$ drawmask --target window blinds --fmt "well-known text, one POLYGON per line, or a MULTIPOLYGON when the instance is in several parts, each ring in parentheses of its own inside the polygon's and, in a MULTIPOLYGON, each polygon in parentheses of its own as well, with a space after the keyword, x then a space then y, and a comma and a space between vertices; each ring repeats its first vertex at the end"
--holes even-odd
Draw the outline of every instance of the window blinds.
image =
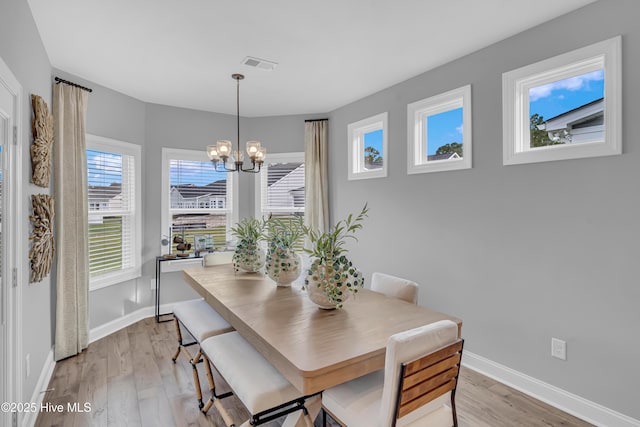
MULTIPOLYGON (((210 162, 206 162, 190 160, 174 160, 169 161, 170 173, 170 212, 171 222, 170 226, 171 242, 176 235, 180 237, 187 243, 193 244, 190 253, 197 249, 207 250, 222 246, 226 244, 232 205, 230 186, 227 180, 227 173, 214 171, 210 162)), ((172 242, 172 253, 177 252, 176 244, 172 242)))
POLYGON ((305 175, 304 166, 304 162, 289 162, 287 163, 272 163, 267 165, 266 171, 261 180, 262 192, 262 212, 265 217, 270 216, 280 216, 303 215, 304 211, 305 189, 304 179, 305 175))
POLYGON ((135 165, 133 156, 94 150, 87 150, 89 239, 89 268, 91 277, 134 267, 135 257, 134 258, 135 242, 133 233, 135 209, 135 165))

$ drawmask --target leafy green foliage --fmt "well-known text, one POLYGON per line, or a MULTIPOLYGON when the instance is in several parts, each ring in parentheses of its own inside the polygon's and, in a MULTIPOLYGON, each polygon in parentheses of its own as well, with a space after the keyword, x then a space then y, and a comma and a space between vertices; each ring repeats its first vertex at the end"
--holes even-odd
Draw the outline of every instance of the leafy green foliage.
POLYGON ((324 233, 305 227, 305 234, 312 246, 309 250, 307 247, 305 251, 315 258, 310 267, 305 282, 305 286, 315 286, 320 288, 331 304, 335 304, 336 308, 341 308, 344 300, 343 292, 348 291, 355 294, 365 283, 361 273, 344 254, 348 251, 344 246, 348 239, 357 240, 355 233, 362 228, 362 223, 368 215, 368 207, 366 203, 358 215, 349 214, 345 220, 338 221, 332 229, 324 233))
POLYGON ((373 147, 369 146, 368 146, 364 148, 365 156, 365 163, 370 165, 373 164, 382 162, 383 160, 382 156, 381 156, 379 151, 373 147))
POLYGON ((539 129, 538 126, 545 122, 544 117, 536 113, 530 117, 530 147, 539 147, 553 145, 563 144, 563 141, 552 141, 549 137, 547 131, 539 129))
POLYGON ((243 218, 235 227, 231 228, 232 234, 243 242, 247 243, 252 242, 256 243, 265 239, 264 232, 265 226, 265 222, 252 218, 243 218))
POLYGON ((280 218, 270 217, 267 222, 268 248, 266 258, 266 267, 268 275, 277 282, 280 283, 281 274, 290 272, 299 275, 300 269, 300 257, 295 251, 295 247, 299 245, 301 239, 304 235, 304 229, 303 218, 299 216, 280 218))
POLYGON ((311 229, 305 226, 305 234, 308 238, 312 246, 311 249, 304 250, 312 256, 318 258, 322 261, 337 259, 342 253, 347 251, 344 247, 347 239, 358 240, 355 236, 355 232, 361 229, 364 218, 368 216, 368 207, 366 203, 360 213, 356 216, 349 214, 347 218, 336 223, 332 230, 322 233, 316 230, 311 229))
POLYGON ((463 144, 456 142, 451 142, 453 143, 448 143, 439 147, 438 148, 435 153, 436 154, 438 155, 443 154, 450 154, 457 153, 458 155, 462 157, 463 155, 463 144))
POLYGON ((266 221, 267 239, 269 243, 269 248, 284 248, 282 249, 293 248, 297 244, 304 235, 304 229, 303 218, 299 216, 294 217, 278 218, 271 217, 266 221))
POLYGON ((238 272, 240 268, 250 271, 258 271, 264 264, 264 258, 258 243, 265 239, 264 233, 265 225, 265 221, 258 220, 254 218, 244 218, 231 229, 233 235, 240 239, 235 251, 233 258, 234 269, 238 272))

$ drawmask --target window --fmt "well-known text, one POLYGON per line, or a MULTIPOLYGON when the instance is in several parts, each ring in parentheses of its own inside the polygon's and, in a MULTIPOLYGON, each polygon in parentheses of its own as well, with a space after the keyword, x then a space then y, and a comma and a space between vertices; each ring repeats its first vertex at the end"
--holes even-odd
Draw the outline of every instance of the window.
POLYGON ((348 179, 352 180, 370 178, 386 177, 388 160, 387 155, 387 128, 388 114, 385 112, 348 125, 348 160, 349 164, 348 179))
POLYGON ((305 208, 305 176, 304 153, 282 153, 278 154, 270 154, 260 173, 256 175, 256 218, 273 216, 282 217, 303 216, 305 208))
POLYGON ((215 171, 204 150, 200 151, 163 148, 162 153, 162 230, 161 235, 167 237, 171 243, 170 253, 177 253, 176 244, 172 242, 177 235, 193 247, 184 253, 194 252, 195 248, 207 250, 225 246, 227 241, 231 240, 230 229, 236 221, 235 217, 237 210, 234 189, 235 173, 221 172, 215 171))
POLYGON ((407 106, 408 146, 408 173, 412 174, 472 168, 471 105, 471 85, 463 87, 412 103, 407 106))
POLYGON ((141 219, 140 215, 141 197, 141 148, 137 145, 91 135, 87 135, 88 211, 88 225, 90 289, 96 289, 141 276, 141 219))
POLYGON ((617 37, 511 71, 503 74, 503 161, 504 165, 622 154, 621 129, 621 38, 617 37))

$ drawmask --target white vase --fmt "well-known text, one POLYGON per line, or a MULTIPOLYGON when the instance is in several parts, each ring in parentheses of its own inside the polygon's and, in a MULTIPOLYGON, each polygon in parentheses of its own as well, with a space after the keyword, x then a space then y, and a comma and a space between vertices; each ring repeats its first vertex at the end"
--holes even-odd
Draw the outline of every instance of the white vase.
POLYGON ((302 263, 300 255, 290 248, 278 248, 269 251, 266 258, 266 271, 268 276, 277 283, 278 286, 288 286, 300 276, 302 263))
POLYGON ((238 270, 240 269, 248 272, 257 272, 264 266, 266 257, 265 252, 257 243, 246 243, 241 242, 236 248, 233 258, 234 269, 238 270))
POLYGON ((322 264, 319 259, 314 260, 307 273, 305 284, 309 298, 313 302, 321 309, 332 309, 341 308, 344 302, 348 300, 354 291, 363 286, 362 274, 356 269, 351 264, 346 258, 342 257, 338 260, 334 260, 326 264, 322 264))

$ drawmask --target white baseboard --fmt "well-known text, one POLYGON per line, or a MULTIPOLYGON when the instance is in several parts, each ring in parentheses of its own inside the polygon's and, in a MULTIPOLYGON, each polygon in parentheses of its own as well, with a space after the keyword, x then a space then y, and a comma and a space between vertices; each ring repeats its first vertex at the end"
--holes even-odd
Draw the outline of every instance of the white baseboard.
POLYGON ((527 375, 473 353, 465 350, 462 363, 466 367, 482 374, 570 414, 597 426, 608 427, 640 427, 640 421, 615 411, 527 375))
MULTIPOLYGON (((30 403, 35 403, 37 408, 39 408, 43 400, 45 393, 53 373, 56 363, 54 359, 54 351, 53 347, 48 354, 32 395, 30 403)), ((39 411, 34 412, 26 412, 22 420, 21 426, 25 427, 34 427, 39 411)))
MULTIPOLYGON (((131 325, 141 320, 155 315, 155 311, 153 306, 149 307, 145 307, 104 324, 90 330, 89 335, 89 343, 92 343, 130 325, 131 325)), ((173 311, 174 303, 160 305, 160 313, 169 313, 173 311)))

